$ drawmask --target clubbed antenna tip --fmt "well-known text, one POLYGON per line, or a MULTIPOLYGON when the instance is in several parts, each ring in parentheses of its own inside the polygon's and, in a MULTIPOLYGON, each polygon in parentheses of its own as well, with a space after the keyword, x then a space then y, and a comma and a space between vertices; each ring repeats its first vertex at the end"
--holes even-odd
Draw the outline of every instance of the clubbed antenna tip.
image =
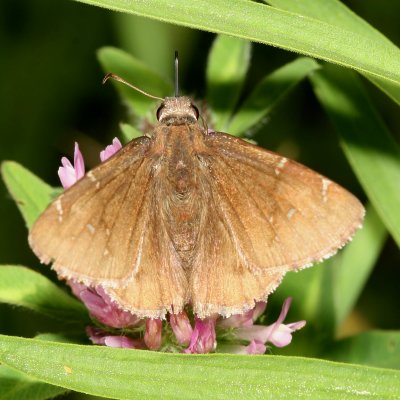
POLYGON ((128 86, 137 91, 150 98, 151 98, 163 101, 164 99, 150 94, 135 86, 131 84, 119 76, 113 73, 107 73, 103 79, 102 83, 104 84, 110 79, 112 79, 120 82, 128 86))

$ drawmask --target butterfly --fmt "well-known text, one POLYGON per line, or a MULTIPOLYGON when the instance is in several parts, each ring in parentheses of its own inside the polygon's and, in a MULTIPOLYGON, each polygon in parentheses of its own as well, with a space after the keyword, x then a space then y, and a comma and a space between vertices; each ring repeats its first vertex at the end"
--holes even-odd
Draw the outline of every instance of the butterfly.
POLYGON ((80 282, 92 287, 100 285, 118 306, 141 317, 164 318, 167 313, 179 313, 189 304, 200 319, 216 313, 225 316, 242 313, 254 307, 256 301, 264 300, 279 285, 286 272, 301 269, 332 256, 351 239, 363 221, 364 207, 353 195, 329 179, 294 161, 225 133, 210 131, 199 123, 199 112, 189 97, 176 96, 164 99, 157 111, 158 122, 149 133, 130 142, 108 160, 93 169, 51 203, 34 224, 29 235, 30 246, 43 263, 52 263, 59 277, 80 282))

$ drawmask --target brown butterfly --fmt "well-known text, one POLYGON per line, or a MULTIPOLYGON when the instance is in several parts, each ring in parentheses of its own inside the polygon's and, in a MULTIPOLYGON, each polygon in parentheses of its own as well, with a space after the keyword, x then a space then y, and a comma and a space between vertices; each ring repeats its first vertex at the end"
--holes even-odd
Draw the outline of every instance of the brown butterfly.
POLYGON ((362 223, 364 208, 355 197, 337 184, 296 162, 224 133, 207 131, 198 121, 199 113, 189 97, 172 97, 163 99, 157 113, 158 122, 151 132, 130 142, 108 160, 92 170, 50 204, 31 229, 29 240, 30 246, 43 263, 51 263, 60 277, 75 280, 89 286, 101 285, 120 307, 141 317, 164 318, 167 312, 178 313, 189 303, 200 319, 215 313, 225 316, 242 313, 254 306, 255 301, 264 300, 278 286, 286 272, 304 268, 331 256, 348 242, 362 223))

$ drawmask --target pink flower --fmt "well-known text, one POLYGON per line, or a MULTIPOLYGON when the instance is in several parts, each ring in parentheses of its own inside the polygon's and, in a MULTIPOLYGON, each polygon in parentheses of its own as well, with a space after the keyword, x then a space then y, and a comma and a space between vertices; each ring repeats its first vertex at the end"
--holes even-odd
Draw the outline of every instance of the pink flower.
POLYGON ((169 318, 169 323, 179 344, 184 345, 189 344, 193 333, 193 330, 189 319, 185 311, 178 314, 171 314, 169 318))
POLYGON ((122 144, 120 142, 118 138, 114 138, 112 144, 107 146, 104 150, 100 152, 100 158, 103 163, 105 161, 117 152, 122 148, 122 144))
MULTIPOLYGON (((74 165, 64 156, 61 161, 62 165, 63 166, 59 167, 58 173, 62 186, 66 189, 71 186, 84 176, 85 172, 84 159, 82 154, 80 151, 78 143, 75 143, 74 156, 74 165)), ((101 151, 100 156, 101 161, 103 162, 109 158, 122 148, 122 144, 120 142, 118 138, 114 138, 112 144, 107 146, 105 150, 101 151)))
POLYGON ((257 302, 254 308, 249 310, 246 313, 234 315, 230 317, 222 319, 218 322, 218 327, 223 328, 232 328, 252 326, 257 319, 262 315, 266 308, 266 302, 257 302))
POLYGON ((145 346, 143 340, 133 339, 127 336, 123 336, 111 335, 102 329, 91 327, 90 326, 86 328, 86 332, 89 338, 94 344, 101 345, 105 345, 109 347, 120 348, 145 349, 145 346))
POLYGON ((240 339, 251 341, 255 340, 256 342, 266 344, 268 341, 277 347, 284 347, 291 343, 293 332, 302 328, 306 325, 306 321, 300 321, 286 325, 282 323, 286 317, 292 301, 290 297, 285 300, 280 314, 276 322, 268 326, 256 325, 238 328, 235 332, 236 337, 240 339))
POLYGON ((161 319, 157 319, 147 318, 146 321, 146 329, 144 337, 144 341, 147 347, 151 350, 157 350, 161 347, 162 337, 162 323, 161 319))
POLYGON ((196 353, 200 354, 204 353, 208 353, 215 350, 216 346, 216 331, 215 333, 216 317, 209 317, 204 319, 200 319, 196 317, 195 320, 195 326, 191 338, 189 346, 184 352, 187 353, 196 353))
POLYGON ((64 156, 61 161, 62 165, 63 166, 59 167, 58 173, 62 186, 66 189, 73 185, 73 184, 84 176, 85 172, 84 160, 81 152, 80 152, 78 143, 75 143, 74 156, 74 165, 72 165, 70 161, 64 156))
POLYGON ((94 288, 89 287, 71 280, 68 283, 76 297, 78 297, 85 305, 92 316, 103 324, 115 328, 123 328, 137 326, 144 322, 140 319, 135 315, 127 311, 120 309, 109 297, 101 286, 97 286, 94 288))
POLYGON ((267 348, 265 344, 256 340, 252 340, 249 345, 230 344, 226 344, 218 345, 218 352, 229 353, 238 354, 251 355, 264 354, 267 348))

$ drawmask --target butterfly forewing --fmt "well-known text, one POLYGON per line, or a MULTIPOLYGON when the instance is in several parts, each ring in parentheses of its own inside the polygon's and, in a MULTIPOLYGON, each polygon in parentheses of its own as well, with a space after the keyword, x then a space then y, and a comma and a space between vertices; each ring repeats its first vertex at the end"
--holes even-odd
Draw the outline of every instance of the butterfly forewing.
POLYGON ((132 142, 105 163, 101 164, 76 183, 47 208, 34 225, 30 233, 29 239, 31 247, 43 262, 55 261, 53 267, 61 276, 71 279, 76 279, 89 285, 100 283, 107 285, 119 285, 126 280, 134 273, 136 261, 139 257, 141 240, 148 215, 146 204, 149 200, 152 162, 143 156, 148 148, 149 138, 142 138, 132 142))
POLYGON ((244 264, 255 272, 267 269, 285 271, 302 267, 330 256, 346 243, 361 225, 364 209, 358 200, 343 188, 304 166, 241 140, 221 133, 209 134, 205 142, 216 151, 214 160, 211 164, 210 172, 214 196, 218 198, 218 206, 225 222, 244 264))

